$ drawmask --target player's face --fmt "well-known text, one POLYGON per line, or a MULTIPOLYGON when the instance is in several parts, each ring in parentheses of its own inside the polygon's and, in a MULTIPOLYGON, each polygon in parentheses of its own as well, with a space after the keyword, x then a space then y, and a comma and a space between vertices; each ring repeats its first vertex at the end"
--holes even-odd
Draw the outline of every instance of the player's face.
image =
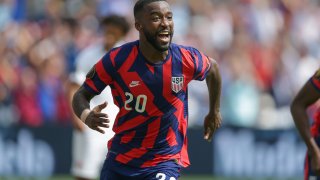
POLYGON ((164 52, 162 51, 167 51, 169 47, 172 40, 174 29, 173 16, 172 12, 168 3, 164 1, 159 1, 157 2, 152 2, 145 6, 144 11, 142 14, 141 21, 141 27, 140 32, 145 38, 153 47, 159 51, 164 52))
POLYGON ((107 51, 114 47, 117 42, 124 36, 122 29, 115 25, 109 24, 104 27, 104 45, 107 51))

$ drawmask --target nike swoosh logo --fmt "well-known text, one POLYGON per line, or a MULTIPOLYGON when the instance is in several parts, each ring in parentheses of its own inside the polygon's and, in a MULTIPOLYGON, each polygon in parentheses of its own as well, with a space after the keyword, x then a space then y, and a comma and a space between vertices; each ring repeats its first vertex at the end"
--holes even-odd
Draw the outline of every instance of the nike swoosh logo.
POLYGON ((139 82, 140 81, 132 81, 129 85, 129 87, 135 87, 140 85, 139 82))

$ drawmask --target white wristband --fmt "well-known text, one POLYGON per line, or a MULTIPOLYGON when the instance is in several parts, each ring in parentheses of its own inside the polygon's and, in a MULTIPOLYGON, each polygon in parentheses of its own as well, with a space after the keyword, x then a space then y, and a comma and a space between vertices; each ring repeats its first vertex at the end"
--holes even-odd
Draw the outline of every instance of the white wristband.
POLYGON ((90 109, 87 109, 83 110, 81 114, 80 119, 82 122, 86 122, 85 121, 87 117, 91 111, 90 109))

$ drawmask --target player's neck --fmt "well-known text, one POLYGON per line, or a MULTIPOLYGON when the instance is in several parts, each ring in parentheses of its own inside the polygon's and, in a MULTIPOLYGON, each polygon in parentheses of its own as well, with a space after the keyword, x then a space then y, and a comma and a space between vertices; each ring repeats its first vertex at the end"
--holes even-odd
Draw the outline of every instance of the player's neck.
POLYGON ((139 45, 139 49, 140 51, 146 59, 148 61, 155 64, 160 62, 166 59, 167 56, 169 52, 168 50, 163 52, 159 51, 152 46, 151 44, 143 42, 140 41, 139 45))

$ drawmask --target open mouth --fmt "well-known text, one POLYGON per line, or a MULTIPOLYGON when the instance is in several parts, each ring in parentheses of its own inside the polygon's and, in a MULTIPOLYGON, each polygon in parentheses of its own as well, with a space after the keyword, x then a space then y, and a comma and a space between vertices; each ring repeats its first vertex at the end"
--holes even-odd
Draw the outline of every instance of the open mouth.
POLYGON ((171 34, 168 32, 160 32, 160 34, 159 32, 157 36, 160 41, 164 43, 169 43, 171 34))

